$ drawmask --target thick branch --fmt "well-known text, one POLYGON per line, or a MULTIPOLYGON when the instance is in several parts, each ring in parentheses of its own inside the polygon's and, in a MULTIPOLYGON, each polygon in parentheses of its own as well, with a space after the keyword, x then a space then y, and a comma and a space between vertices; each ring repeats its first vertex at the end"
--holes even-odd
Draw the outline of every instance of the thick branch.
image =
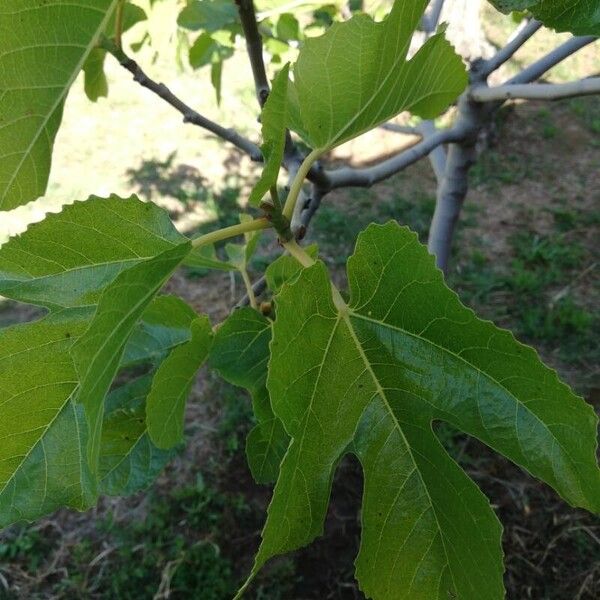
POLYGON ((264 63, 263 54, 262 38, 259 32, 256 17, 253 0, 236 0, 239 14, 246 41, 247 50, 255 84, 256 95, 260 105, 262 107, 266 101, 269 93, 269 84, 264 63))
POLYGON ((508 41, 505 46, 498 51, 494 56, 487 60, 483 61, 480 67, 480 71, 487 76, 496 70, 502 65, 513 57, 516 52, 540 29, 542 23, 536 20, 524 21, 522 25, 517 29, 512 37, 508 41))
POLYGON ((258 146, 232 129, 225 128, 205 117, 190 107, 172 93, 166 85, 156 82, 146 75, 136 61, 130 58, 111 40, 104 37, 101 41, 101 46, 116 58, 122 66, 132 74, 135 81, 161 98, 182 114, 185 122, 192 123, 208 131, 229 142, 250 156, 252 160, 258 161, 262 160, 262 154, 258 146))
POLYGON ((514 84, 529 83, 538 79, 549 70, 585 46, 597 40, 596 36, 586 36, 582 37, 575 37, 570 39, 507 81, 506 84, 514 84))
POLYGON ((461 140, 465 133, 459 125, 448 129, 441 130, 395 156, 371 167, 357 169, 348 167, 325 172, 329 179, 331 189, 343 187, 369 187, 395 174, 426 156, 436 148, 444 144, 461 140))
MULTIPOLYGON (((446 152, 443 145, 437 145, 429 154, 429 159, 435 174, 438 182, 443 179, 446 166, 446 152)), ((433 120, 424 120, 418 127, 418 129, 424 138, 430 137, 436 135, 437 131, 438 131, 433 120)))
POLYGON ((430 34, 434 33, 438 25, 439 21, 444 5, 444 0, 432 0, 427 11, 423 16, 421 23, 423 29, 426 33, 430 34))
POLYGON ((512 99, 541 100, 551 100, 596 94, 600 94, 600 77, 595 77, 562 84, 537 84, 533 83, 504 85, 493 87, 482 86, 473 88, 470 92, 470 97, 474 100, 480 102, 492 102, 512 99))

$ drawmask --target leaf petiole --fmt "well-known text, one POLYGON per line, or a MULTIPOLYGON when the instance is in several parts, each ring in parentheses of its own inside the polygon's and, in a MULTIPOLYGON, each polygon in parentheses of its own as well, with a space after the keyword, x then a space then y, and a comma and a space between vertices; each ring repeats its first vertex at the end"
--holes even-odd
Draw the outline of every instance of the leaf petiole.
POLYGON ((325 151, 322 149, 314 149, 303 161, 294 179, 285 203, 283 214, 286 218, 291 219, 293 214, 296 203, 306 177, 312 166, 325 151))
POLYGON ((246 233, 266 229, 272 226, 269 220, 265 218, 254 219, 254 220, 223 228, 198 237, 192 240, 192 247, 197 248, 207 245, 246 233))

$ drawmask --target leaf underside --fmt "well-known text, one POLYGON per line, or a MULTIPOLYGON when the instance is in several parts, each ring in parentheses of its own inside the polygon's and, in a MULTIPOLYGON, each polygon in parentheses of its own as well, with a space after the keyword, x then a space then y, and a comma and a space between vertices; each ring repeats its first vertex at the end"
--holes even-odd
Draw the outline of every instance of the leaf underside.
POLYGON ((427 0, 417 0, 409 2, 399 1, 394 2, 390 15, 382 23, 376 23, 366 14, 358 14, 348 21, 333 24, 323 36, 306 39, 293 70, 294 80, 289 86, 289 125, 313 147, 325 151, 365 132, 405 110, 426 118, 437 116, 463 91, 467 83, 467 75, 462 61, 441 34, 431 37, 410 61, 406 59, 411 39, 427 4, 427 0))
POLYGON ((76 2, 65 0, 47 0, 43 2, 28 0, 3 0, 0 4, 0 210, 9 210, 35 199, 45 193, 49 174, 53 144, 61 120, 64 100, 69 89, 82 67, 98 36, 105 28, 118 0, 80 0, 76 2))
POLYGON ((33 226, 24 235, 12 239, 0 249, 0 289, 18 301, 46 304, 53 312, 38 321, 5 329, 0 332, 0 527, 20 519, 32 520, 63 505, 82 510, 94 504, 99 492, 127 494, 147 486, 167 458, 148 438, 145 421, 145 403, 122 394, 123 406, 115 406, 104 416, 105 398, 119 369, 146 363, 159 364, 170 351, 191 339, 191 324, 199 316, 179 298, 155 296, 189 252, 192 244, 175 230, 166 214, 156 207, 133 198, 125 200, 113 197, 79 202, 33 226))
POLYGON ((595 459, 596 417, 592 410, 540 362, 534 350, 517 342, 512 334, 476 317, 446 286, 430 255, 412 233, 394 223, 370 227, 359 236, 355 253, 347 262, 351 298, 349 304, 332 299, 331 284, 322 262, 303 271, 295 283, 285 286, 277 297, 278 317, 273 327, 268 383, 273 408, 292 440, 281 466, 253 574, 271 557, 307 544, 322 532, 335 467, 346 451, 357 454, 365 474, 362 514, 362 543, 356 563, 356 575, 364 594, 375 599, 440 600, 455 597, 467 600, 503 599, 501 527, 484 495, 447 454, 432 431, 432 421, 442 420, 483 441, 555 488, 569 503, 597 512, 600 508, 600 474, 595 459))

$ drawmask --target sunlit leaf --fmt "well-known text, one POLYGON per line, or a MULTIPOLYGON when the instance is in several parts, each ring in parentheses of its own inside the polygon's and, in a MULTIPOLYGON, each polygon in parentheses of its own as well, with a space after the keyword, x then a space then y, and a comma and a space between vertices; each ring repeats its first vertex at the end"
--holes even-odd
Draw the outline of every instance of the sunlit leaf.
MULTIPOLYGON (((89 54, 83 66, 84 78, 84 90, 89 100, 95 102, 101 97, 106 97, 108 94, 108 81, 104 69, 104 65, 107 51, 102 48, 96 47, 89 54)), ((125 2, 123 10, 122 33, 127 31, 136 24, 146 19, 146 13, 142 8, 129 2, 125 2)), ((112 39, 115 35, 115 10, 109 20, 104 33, 112 39)))
POLYGON ((283 157, 285 145, 285 137, 287 114, 287 103, 286 98, 288 82, 289 65, 285 65, 283 69, 278 73, 273 82, 272 89, 262 111, 262 129, 263 143, 261 147, 265 162, 261 176, 250 194, 249 203, 253 205, 258 205, 267 192, 276 184, 283 157))
POLYGON ((177 232, 165 211, 150 203, 143 203, 135 196, 125 199, 112 196, 105 199, 96 197, 64 207, 61 213, 48 215, 39 223, 31 225, 25 233, 11 239, 0 248, 0 293, 15 300, 50 307, 66 307, 96 303, 102 291, 123 270, 185 242, 186 238, 177 232))
POLYGON ((100 35, 104 30, 118 0, 46 0, 42 2, 29 0, 3 0, 0 4, 0 210, 9 210, 44 195, 49 175, 54 139, 61 121, 64 98, 100 35))
POLYGON ((298 132, 313 147, 323 152, 361 134, 405 110, 425 118, 437 116, 463 91, 467 83, 467 75, 461 60, 441 33, 431 37, 410 61, 405 61, 412 35, 419 23, 428 0, 415 0, 410 2, 396 1, 388 18, 377 24, 367 15, 359 14, 344 22, 333 24, 323 36, 306 39, 293 70, 294 82, 289 85, 289 112, 291 128, 298 132))

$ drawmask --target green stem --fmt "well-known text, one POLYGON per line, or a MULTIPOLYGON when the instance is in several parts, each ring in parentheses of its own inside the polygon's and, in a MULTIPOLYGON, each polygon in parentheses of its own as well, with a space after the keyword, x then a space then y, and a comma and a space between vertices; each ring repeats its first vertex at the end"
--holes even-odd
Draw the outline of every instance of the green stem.
POLYGON ((253 286, 246 269, 242 269, 240 272, 248 295, 249 303, 252 308, 257 309, 258 307, 256 297, 254 293, 253 286))
POLYGON ((283 214, 287 219, 291 220, 297 200, 303 185, 305 179, 313 164, 320 156, 324 151, 321 149, 314 149, 303 161, 294 179, 283 210, 283 214))
POLYGON ((119 0, 116 8, 115 21, 115 44, 119 50, 122 48, 123 18, 124 16, 124 10, 125 0, 119 0))
POLYGON ((295 258, 303 267, 307 268, 312 266, 317 262, 293 239, 283 244, 284 248, 289 252, 291 256, 295 258))
POLYGON ((201 236, 192 240, 192 246, 196 248, 215 243, 223 240, 250 232, 262 230, 271 227, 271 223, 265 218, 260 218, 251 221, 223 228, 201 236))
MULTIPOLYGON (((295 258, 303 267, 308 268, 314 265, 317 262, 294 240, 292 240, 283 244, 284 248, 289 252, 291 256, 295 258)), ((348 312, 348 307, 337 287, 332 282, 331 284, 333 301, 337 309, 341 312, 348 312)))

